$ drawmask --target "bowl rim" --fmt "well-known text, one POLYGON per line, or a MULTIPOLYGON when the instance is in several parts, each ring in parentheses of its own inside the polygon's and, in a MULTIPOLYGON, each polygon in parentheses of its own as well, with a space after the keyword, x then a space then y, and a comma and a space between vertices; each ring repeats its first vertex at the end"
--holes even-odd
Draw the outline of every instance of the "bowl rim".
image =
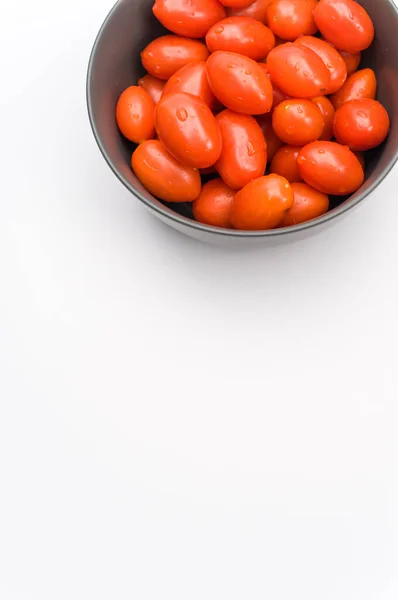
MULTIPOLYGON (((95 56, 102 36, 122 0, 117 0, 109 12, 101 26, 93 44, 88 64, 86 79, 86 102, 89 119, 92 131, 97 144, 106 162, 116 177, 132 194, 147 206, 150 210, 155 212, 165 219, 173 221, 180 225, 204 232, 228 237, 247 238, 277 237, 310 229, 315 228, 340 216, 352 209, 370 195, 388 175, 398 160, 398 145, 392 158, 379 175, 365 191, 359 191, 358 195, 351 201, 347 200, 337 207, 321 216, 306 222, 283 228, 264 230, 240 230, 221 228, 203 224, 175 212, 163 205, 152 196, 154 202, 149 200, 138 190, 134 186, 114 165, 102 141, 96 125, 93 113, 93 107, 90 84, 95 56)), ((398 7, 393 0, 385 0, 394 10, 398 20, 398 7)))

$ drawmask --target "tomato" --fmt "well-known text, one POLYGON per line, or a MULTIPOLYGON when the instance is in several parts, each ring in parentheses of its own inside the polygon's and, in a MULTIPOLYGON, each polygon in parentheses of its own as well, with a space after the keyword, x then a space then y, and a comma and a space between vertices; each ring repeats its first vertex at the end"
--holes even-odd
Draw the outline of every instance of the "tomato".
POLYGON ((326 194, 339 195, 347 195, 352 193, 358 189, 362 184, 364 179, 364 173, 361 165, 357 158, 350 149, 335 142, 327 141, 316 141, 307 145, 302 148, 297 159, 301 176, 307 184, 326 194))
POLYGON ((141 56, 143 66, 150 74, 160 79, 165 80, 169 79, 175 72, 188 63, 194 61, 203 61, 207 59, 209 53, 205 45, 197 40, 194 40, 173 35, 165 35, 154 40, 142 51, 141 56))
POLYGON ((275 42, 275 38, 270 29, 260 22, 249 17, 239 16, 229 17, 219 22, 210 29, 206 36, 206 43, 210 52, 218 51, 216 50, 233 52, 247 56, 252 59, 257 61, 265 57, 274 46, 275 42))
POLYGON ((301 149, 300 146, 285 145, 276 152, 270 166, 270 172, 274 173, 286 178, 290 183, 302 181, 297 161, 298 155, 301 149))
POLYGON ((295 43, 310 49, 318 55, 328 69, 330 74, 330 78, 327 87, 326 94, 331 94, 339 90, 347 78, 347 71, 345 63, 340 53, 328 43, 318 38, 311 36, 304 36, 297 39, 295 43))
POLYGON ((116 108, 116 120, 121 133, 129 140, 135 143, 139 143, 145 140, 152 139, 155 135, 155 127, 154 122, 155 108, 155 104, 147 92, 138 86, 131 86, 122 93, 118 101, 116 108))
POLYGON ((308 221, 316 218, 327 212, 329 208, 329 199, 327 195, 319 191, 304 183, 293 183, 291 186, 294 196, 294 201, 293 205, 285 215, 281 225, 283 227, 290 226, 308 221))
POLYGON ((132 167, 136 176, 147 190, 152 194, 162 200, 170 202, 192 202, 199 196, 201 188, 201 181, 199 172, 195 169, 182 165, 173 157, 169 154, 161 142, 157 140, 152 140, 144 142, 137 147, 132 156, 132 167))
POLYGON ((335 109, 336 110, 346 102, 356 99, 366 98, 375 99, 377 84, 375 73, 372 69, 367 68, 355 72, 348 78, 343 86, 331 97, 331 101, 335 109))
POLYGON ((217 51, 209 56, 206 68, 211 89, 220 102, 231 110, 251 115, 269 112, 272 106, 273 96, 272 84, 263 69, 253 60, 245 56, 230 52, 217 51))
POLYGON ((236 192, 226 185, 222 180, 218 178, 210 181, 203 185, 200 195, 193 203, 193 213, 196 220, 202 223, 216 227, 231 228, 230 214, 234 197, 236 192))
POLYGON ((212 26, 226 16, 226 12, 223 6, 216 0, 155 0, 152 10, 157 19, 161 22, 164 27, 176 34, 192 38, 202 38, 212 26))
POLYGON ((221 4, 226 7, 237 8, 244 8, 250 5, 252 1, 253 0, 220 0, 221 4))
POLYGON ((228 186, 234 189, 239 189, 245 186, 250 180, 264 174, 267 158, 266 143, 261 128, 253 117, 225 110, 215 117, 222 135, 222 151, 219 159, 215 165, 216 170, 228 186))
POLYGON ((312 99, 312 100, 316 105, 321 112, 323 116, 324 120, 324 128, 319 140, 324 140, 328 141, 332 139, 333 135, 333 124, 334 116, 335 112, 332 104, 330 100, 324 96, 320 96, 312 99))
POLYGON ((341 55, 345 63, 347 71, 347 72, 348 77, 350 75, 356 71, 360 63, 361 59, 361 52, 354 53, 340 52, 341 55))
POLYGON ((313 13, 317 4, 317 0, 273 0, 269 6, 268 11, 268 25, 275 35, 287 41, 293 41, 300 36, 305 35, 311 35, 317 32, 317 27, 314 20, 313 13))
POLYGON ((215 97, 210 88, 206 73, 206 61, 199 61, 189 63, 177 71, 167 82, 164 88, 163 95, 179 92, 185 92, 197 96, 211 108, 213 109, 216 101, 215 97))
POLYGON ((247 230, 258 230, 271 229, 278 226, 282 221, 287 210, 291 208, 293 204, 294 198, 293 192, 289 183, 285 178, 274 174, 254 179, 238 192, 233 201, 231 213, 231 220, 232 224, 236 229, 247 230))
POLYGON ((352 100, 346 103, 337 110, 335 115, 333 128, 334 134, 338 142, 349 146, 352 150, 359 151, 365 151, 375 147, 381 144, 387 136, 390 125, 389 117, 387 112, 380 102, 372 99, 365 98, 357 100, 352 100))
POLYGON ((284 145, 282 141, 278 137, 274 131, 272 124, 272 118, 271 114, 266 114, 264 115, 259 115, 256 119, 261 128, 266 142, 267 148, 267 157, 268 161, 271 161, 278 149, 284 145))
POLYGON ((143 90, 147 92, 154 102, 155 104, 159 101, 164 89, 165 82, 148 74, 138 80, 138 84, 143 90))
POLYGON ((256 0, 246 7, 236 8, 227 8, 227 16, 247 16, 267 24, 267 13, 269 4, 273 0, 256 0))
POLYGON ((354 0, 320 0, 314 11, 314 16, 315 22, 323 37, 332 44, 339 50, 351 53, 355 53, 364 50, 369 47, 373 40, 374 36, 374 26, 367 12, 359 3, 354 0))
MULTIPOLYGON (((282 92, 279 88, 274 85, 273 86, 273 101, 272 108, 274 108, 284 100, 289 98, 287 95, 282 92)), ((265 63, 259 62, 259 65, 265 72, 270 79, 271 81, 271 78, 268 67, 265 63)))
POLYGON ((288 99, 279 104, 274 110, 272 118, 272 125, 277 136, 283 141, 289 144, 302 146, 319 138, 324 129, 324 119, 321 112, 313 101, 304 99, 288 99))
POLYGON ((267 64, 272 80, 281 91, 289 96, 297 98, 310 98, 325 94, 327 89, 330 77, 329 71, 319 56, 309 48, 297 44, 287 43, 274 48, 267 56, 267 64))

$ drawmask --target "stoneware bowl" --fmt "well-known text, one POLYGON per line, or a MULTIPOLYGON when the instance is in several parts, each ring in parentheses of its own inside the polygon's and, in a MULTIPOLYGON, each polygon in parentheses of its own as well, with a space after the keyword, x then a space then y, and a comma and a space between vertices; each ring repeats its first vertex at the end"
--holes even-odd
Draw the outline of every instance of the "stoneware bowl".
POLYGON ((215 228, 195 222, 192 218, 191 206, 187 203, 170 205, 156 199, 144 189, 132 172, 130 163, 133 146, 123 139, 117 128, 115 120, 115 107, 119 96, 126 87, 134 85, 143 72, 139 54, 150 41, 166 32, 152 14, 153 0, 120 0, 113 8, 102 26, 95 42, 90 59, 87 78, 87 99, 89 116, 95 138, 106 161, 114 173, 136 199, 140 200, 156 216, 175 229, 199 240, 232 247, 240 247, 250 245, 273 245, 297 240, 318 232, 337 221, 373 192, 392 168, 397 158, 398 140, 398 10, 391 0, 360 0, 369 13, 375 26, 376 36, 371 48, 364 54, 361 66, 368 66, 376 71, 378 83, 378 98, 388 111, 391 121, 391 130, 387 140, 368 157, 366 169, 366 180, 362 187, 349 198, 332 198, 332 209, 321 217, 306 223, 282 229, 248 232, 215 228))

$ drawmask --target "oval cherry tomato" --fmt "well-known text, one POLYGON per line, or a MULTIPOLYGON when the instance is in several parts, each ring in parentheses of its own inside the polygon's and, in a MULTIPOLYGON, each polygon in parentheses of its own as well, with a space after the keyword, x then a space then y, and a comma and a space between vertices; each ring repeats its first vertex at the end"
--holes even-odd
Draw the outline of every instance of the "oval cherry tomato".
POLYGON ((251 180, 264 174, 267 160, 266 143, 261 128, 253 117, 226 110, 217 115, 216 120, 220 129, 222 138, 222 151, 219 159, 215 165, 216 170, 228 186, 234 189, 239 189, 243 187, 251 180))
POLYGON ((262 130, 266 142, 267 150, 267 157, 268 161, 271 161, 278 149, 282 147, 285 144, 278 137, 275 132, 272 126, 272 118, 271 114, 259 115, 261 116, 256 117, 257 122, 262 130))
POLYGON ((387 136, 390 125, 390 120, 387 112, 380 102, 372 99, 364 98, 357 100, 352 100, 346 103, 337 110, 335 116, 333 129, 335 137, 339 143, 347 145, 354 151, 365 151, 375 147, 381 144, 387 136))
POLYGON ((163 95, 180 92, 184 92, 198 97, 212 109, 214 108, 216 100, 214 95, 211 90, 208 81, 206 71, 206 61, 201 61, 199 62, 193 62, 189 63, 180 69, 169 79, 164 87, 163 95))
POLYGON ((253 60, 245 56, 230 52, 217 51, 208 57, 206 69, 211 89, 220 102, 231 110, 251 115, 269 112, 272 106, 273 96, 272 84, 263 69, 253 60))
POLYGON ((236 192, 227 186, 222 180, 218 178, 210 181, 203 185, 200 195, 193 203, 193 213, 196 220, 205 224, 217 227, 228 228, 232 227, 230 216, 233 200, 236 192))
POLYGON ((237 8, 227 8, 227 16, 247 16, 267 24, 267 13, 269 4, 273 0, 256 0, 249 5, 245 7, 237 8))
POLYGON ((152 194, 162 200, 170 202, 192 202, 199 196, 201 188, 200 174, 197 170, 180 164, 176 159, 169 154, 161 142, 157 140, 150 140, 139 145, 132 155, 132 167, 136 176, 147 190, 152 194))
POLYGON ((322 114, 314 102, 310 100, 294 99, 290 99, 282 102, 274 110, 272 118, 272 123, 275 133, 280 139, 288 144, 302 146, 318 139, 324 130, 324 119, 322 114))
POLYGON ((311 35, 317 32, 317 27, 314 20, 313 13, 317 4, 317 0, 273 0, 269 6, 268 11, 268 25, 275 35, 287 41, 295 41, 299 36, 306 35, 311 35))
POLYGON ((367 68, 357 71, 350 76, 348 78, 340 90, 331 97, 331 101, 335 109, 336 110, 346 102, 356 99, 366 98, 375 99, 377 84, 375 73, 372 69, 367 68))
MULTIPOLYGON (((272 109, 273 109, 284 100, 288 99, 290 97, 285 94, 277 87, 274 85, 272 85, 273 89, 273 100, 272 109)), ((271 81, 272 84, 272 82, 268 67, 265 63, 259 62, 259 66, 263 69, 271 81)))
POLYGON ((325 141, 315 141, 305 146, 301 150, 297 159, 301 176, 307 184, 326 194, 339 195, 347 195, 352 193, 358 189, 362 184, 364 179, 364 172, 357 158, 350 149, 335 142, 325 141))
POLYGON ((221 4, 226 7, 235 8, 244 8, 250 5, 252 0, 220 0, 221 4))
POLYGON ((247 56, 252 59, 257 61, 265 57, 274 46, 275 42, 275 38, 270 29, 258 21, 249 17, 236 17, 229 17, 219 22, 210 29, 206 36, 206 43, 210 52, 221 51, 228 51, 233 52, 247 56))
POLYGON ((233 201, 231 213, 231 220, 232 224, 236 229, 247 230, 258 230, 271 229, 278 226, 282 221, 287 210, 292 207, 294 199, 293 192, 289 183, 286 179, 274 174, 254 179, 238 192, 233 201))
POLYGON ((218 159, 221 153, 222 144, 220 131, 214 116, 208 106, 198 97, 180 92, 162 97, 156 107, 155 122, 157 134, 169 152, 183 164, 196 168, 205 168, 214 164, 218 159))
POLYGON ((329 208, 329 199, 327 195, 304 183, 294 183, 291 185, 294 195, 294 201, 293 205, 285 215, 281 225, 283 227, 290 226, 308 221, 316 218, 327 212, 329 208))
POLYGON ((165 80, 169 79, 174 73, 188 63, 195 61, 204 61, 208 58, 209 53, 205 45, 197 40, 194 40, 173 35, 165 35, 154 40, 142 51, 141 56, 143 66, 150 74, 160 79, 165 80))
POLYGON ((332 44, 339 50, 351 53, 355 53, 364 50, 369 47, 373 40, 374 36, 374 26, 366 10, 357 2, 353 0, 320 0, 314 11, 314 16, 315 22, 323 37, 332 44))
POLYGON ((143 90, 147 92, 154 102, 156 104, 160 99, 165 85, 164 81, 152 76, 148 74, 138 80, 138 84, 143 90))
POLYGON ((340 53, 328 43, 318 38, 311 36, 303 36, 296 40, 296 44, 309 48, 319 56, 329 70, 330 76, 329 82, 328 82, 326 94, 331 94, 339 90, 347 78, 347 71, 345 63, 340 53))
POLYGON ((139 143, 145 140, 152 139, 155 135, 155 127, 154 122, 155 108, 155 104, 147 92, 138 86, 131 86, 122 93, 118 101, 116 109, 116 120, 119 128, 123 135, 129 140, 135 143, 139 143))
POLYGON ((178 35, 194 38, 201 38, 205 36, 210 27, 225 17, 226 13, 224 7, 216 0, 155 0, 153 8, 153 12, 156 17, 163 25, 167 29, 178 35))
POLYGON ((290 183, 302 181, 297 161, 298 155, 301 149, 300 146, 285 145, 276 152, 270 166, 270 172, 277 174, 287 179, 290 183))
POLYGON ((347 75, 349 76, 350 75, 356 71, 360 63, 361 59, 361 52, 353 53, 342 52, 344 51, 340 52, 340 53, 345 63, 347 71, 347 75))
POLYGON ((296 44, 287 43, 274 48, 267 56, 267 64, 272 80, 281 91, 289 96, 297 98, 310 98, 325 94, 327 89, 330 77, 329 71, 319 56, 307 47, 296 44))
POLYGON ((335 112, 332 104, 330 100, 324 96, 320 96, 312 99, 312 100, 316 105, 321 112, 323 116, 324 120, 324 128, 319 140, 324 140, 328 141, 332 139, 333 135, 333 124, 334 116, 335 112))

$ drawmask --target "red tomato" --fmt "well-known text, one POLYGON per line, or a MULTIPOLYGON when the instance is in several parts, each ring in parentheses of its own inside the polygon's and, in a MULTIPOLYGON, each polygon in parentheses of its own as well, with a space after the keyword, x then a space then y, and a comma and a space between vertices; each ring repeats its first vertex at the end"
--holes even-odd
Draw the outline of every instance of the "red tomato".
POLYGON ((200 195, 193 203, 193 213, 196 220, 202 223, 216 227, 231 228, 230 214, 234 197, 236 192, 230 188, 220 179, 214 179, 203 185, 200 195))
POLYGON ((256 119, 261 128, 266 142, 267 148, 267 158, 270 162, 278 149, 284 145, 282 141, 278 137, 274 131, 272 124, 272 118, 271 114, 267 114, 263 115, 259 115, 256 119))
POLYGON ((324 119, 322 114, 314 102, 310 100, 294 99, 288 99, 279 104, 274 110, 272 118, 272 123, 275 133, 280 139, 288 144, 302 146, 318 139, 324 130, 324 119))
POLYGON ((164 86, 165 86, 165 82, 148 74, 138 80, 138 84, 143 90, 147 92, 154 102, 155 104, 159 101, 162 94, 164 86))
POLYGON ((267 18, 269 26, 276 36, 288 41, 293 41, 300 36, 305 35, 311 35, 317 33, 317 27, 314 20, 313 13, 317 4, 317 0, 273 0, 269 6, 267 18))
POLYGON ((191 202, 199 196, 201 188, 200 173, 195 169, 184 166, 169 154, 161 142, 157 140, 150 140, 139 145, 132 155, 132 167, 136 176, 147 190, 152 194, 162 200, 170 202, 191 202))
POLYGON ((291 185, 294 195, 294 201, 293 205, 286 214, 281 225, 283 227, 290 226, 308 221, 316 218, 327 212, 329 208, 329 199, 327 195, 315 189, 304 183, 294 183, 291 185))
POLYGON ((245 56, 230 52, 217 51, 208 57, 206 69, 211 89, 220 102, 228 108, 234 111, 252 115, 269 112, 272 106, 273 96, 272 84, 266 74, 256 62, 245 56))
POLYGON ((270 29, 260 22, 248 17, 244 17, 234 16, 220 21, 209 30, 206 36, 206 43, 210 52, 218 51, 216 50, 233 52, 247 56, 252 59, 257 61, 265 57, 274 46, 275 42, 275 38, 270 29))
POLYGON ((258 230, 271 229, 278 226, 282 221, 287 210, 292 207, 294 199, 293 192, 289 183, 286 179, 277 175, 273 174, 254 179, 238 192, 235 197, 232 205, 231 218, 232 225, 237 229, 244 230, 258 230))
POLYGON ((290 183, 303 181, 299 171, 297 160, 301 147, 299 146, 295 146, 285 145, 276 152, 270 166, 270 172, 277 174, 287 179, 290 183))
POLYGON ((116 109, 116 120, 119 128, 123 135, 132 142, 137 143, 153 138, 155 134, 154 116, 155 112, 155 105, 148 93, 138 86, 131 86, 122 93, 118 101, 116 109))
POLYGON ((327 87, 326 94, 331 94, 339 90, 347 78, 347 71, 345 63, 340 53, 328 43, 318 38, 311 36, 304 36, 297 39, 295 43, 310 49, 318 55, 328 69, 330 74, 330 78, 327 87))
POLYGON ((226 13, 224 7, 216 0, 155 0, 153 8, 153 13, 162 24, 169 30, 179 35, 194 38, 201 38, 205 36, 210 27, 225 17, 226 13))
POLYGON ((237 8, 227 8, 227 16, 247 16, 267 24, 267 13, 269 4, 273 0, 256 0, 249 5, 245 7, 237 8))
POLYGON ((357 71, 350 76, 348 78, 340 90, 331 97, 331 101, 335 109, 336 110, 345 103, 351 100, 365 98, 375 99, 376 93, 377 83, 375 74, 373 70, 368 68, 357 71))
POLYGON ((325 39, 332 44, 339 50, 351 53, 355 53, 364 50, 369 47, 373 40, 374 36, 374 26, 367 12, 359 3, 352 0, 320 0, 315 9, 314 14, 315 23, 325 39))
POLYGON ((189 63, 177 71, 167 82, 164 88, 163 95, 179 92, 185 92, 198 97, 212 109, 213 109, 216 101, 215 97, 211 90, 207 79, 206 70, 206 61, 201 61, 199 62, 193 62, 189 63))
POLYGON ((274 48, 267 56, 267 64, 272 80, 281 91, 289 96, 297 98, 310 98, 325 94, 329 83, 330 75, 329 71, 319 56, 307 47, 296 44, 287 43, 274 48))
POLYGON ((350 75, 356 71, 360 63, 361 59, 361 52, 353 53, 340 52, 341 55, 345 63, 347 71, 347 75, 349 76, 350 75))
POLYGON ((205 168, 214 164, 218 159, 221 153, 222 144, 220 131, 214 116, 208 106, 198 97, 180 92, 162 97, 156 107, 155 122, 157 134, 169 152, 183 164, 196 168, 205 168))
POLYGON ((229 110, 225 110, 215 117, 222 135, 222 151, 219 159, 215 165, 217 171, 228 186, 234 189, 239 189, 243 187, 252 179, 264 174, 266 165, 267 157, 266 145, 261 128, 253 117, 233 112, 229 110))
POLYGON ((222 5, 226 7, 237 8, 244 8, 250 5, 252 0, 220 0, 222 5))
POLYGON ((312 99, 312 100, 316 105, 321 112, 323 116, 324 120, 324 128, 319 140, 324 140, 328 141, 332 139, 333 135, 333 124, 334 116, 335 112, 332 104, 330 100, 324 96, 320 96, 312 99))
POLYGON ((297 159, 301 176, 307 184, 326 194, 339 195, 347 195, 352 193, 358 189, 362 184, 364 179, 364 173, 361 165, 356 156, 346 147, 335 142, 325 141, 315 141, 305 146, 301 150, 297 159))
MULTIPOLYGON (((289 97, 285 94, 277 87, 273 84, 273 100, 272 109, 273 109, 284 100, 288 99, 289 97)), ((271 81, 271 78, 268 67, 265 63, 259 62, 260 67, 262 68, 270 79, 271 81)))
POLYGON ((141 55, 142 63, 145 69, 152 75, 163 80, 167 80, 178 70, 189 62, 206 60, 209 54, 205 45, 201 42, 194 40, 173 35, 165 35, 154 40, 142 51, 141 55))
POLYGON ((333 128, 334 134, 338 142, 342 144, 347 145, 354 151, 365 151, 375 147, 381 144, 387 136, 390 126, 390 122, 388 114, 384 107, 377 101, 372 99, 364 98, 357 100, 352 100, 346 103, 337 110, 335 115, 333 128))

